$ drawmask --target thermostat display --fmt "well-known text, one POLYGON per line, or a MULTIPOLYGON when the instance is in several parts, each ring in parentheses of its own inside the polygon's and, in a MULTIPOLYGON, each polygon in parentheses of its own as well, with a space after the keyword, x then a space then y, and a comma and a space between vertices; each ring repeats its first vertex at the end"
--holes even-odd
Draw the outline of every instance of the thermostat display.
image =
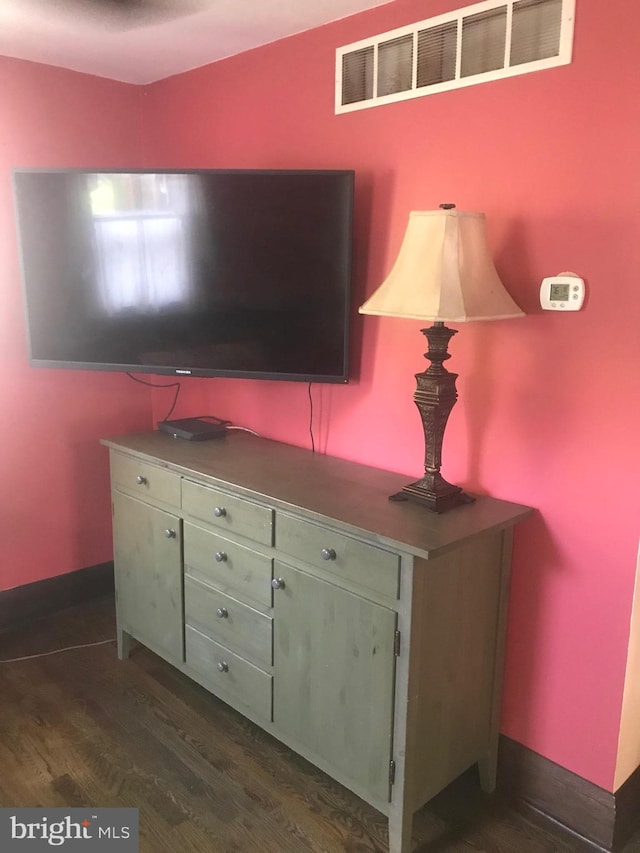
POLYGON ((551 283, 549 286, 549 296, 552 301, 568 301, 570 294, 570 285, 566 284, 551 283))
POLYGON ((584 281, 573 273, 564 273, 543 279, 540 291, 540 300, 542 308, 547 310, 574 311, 580 310, 584 302, 585 290, 584 281))

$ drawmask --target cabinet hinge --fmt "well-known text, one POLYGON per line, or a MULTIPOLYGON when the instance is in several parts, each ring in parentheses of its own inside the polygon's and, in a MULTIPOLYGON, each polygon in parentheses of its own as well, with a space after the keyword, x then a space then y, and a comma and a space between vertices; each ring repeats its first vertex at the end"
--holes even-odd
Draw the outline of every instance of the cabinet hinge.
POLYGON ((396 762, 392 759, 389 764, 389 784, 392 785, 395 783, 396 769, 396 762))
POLYGON ((394 637, 394 654, 397 658, 400 654, 401 633, 396 630, 394 637))

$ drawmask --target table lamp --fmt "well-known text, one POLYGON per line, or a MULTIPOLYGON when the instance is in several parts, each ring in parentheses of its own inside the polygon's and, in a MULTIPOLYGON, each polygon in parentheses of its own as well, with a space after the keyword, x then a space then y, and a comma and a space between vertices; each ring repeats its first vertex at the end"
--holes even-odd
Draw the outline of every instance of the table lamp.
POLYGON ((506 291, 495 269, 486 241, 485 217, 483 213, 458 211, 453 204, 443 204, 438 211, 411 211, 399 254, 388 277, 360 308, 359 313, 433 321, 433 325, 421 330, 428 340, 428 352, 424 355, 430 362, 428 369, 416 375, 417 385, 414 398, 422 420, 425 439, 425 472, 421 479, 405 487, 390 499, 416 501, 437 514, 474 500, 459 487, 447 482, 440 473, 442 444, 447 420, 457 398, 455 383, 457 376, 442 365, 449 358, 448 343, 457 330, 446 327, 445 322, 460 323, 521 317, 525 315, 506 291))

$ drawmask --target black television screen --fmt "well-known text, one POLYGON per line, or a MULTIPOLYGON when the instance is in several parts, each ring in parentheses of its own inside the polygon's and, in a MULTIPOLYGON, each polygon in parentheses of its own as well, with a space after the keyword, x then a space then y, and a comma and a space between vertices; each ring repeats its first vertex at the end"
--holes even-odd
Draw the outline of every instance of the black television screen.
POLYGON ((354 175, 353 171, 261 170, 107 171, 14 169, 14 188, 21 253, 30 360, 33 365, 201 376, 230 376, 334 382, 347 382, 352 219, 354 175))

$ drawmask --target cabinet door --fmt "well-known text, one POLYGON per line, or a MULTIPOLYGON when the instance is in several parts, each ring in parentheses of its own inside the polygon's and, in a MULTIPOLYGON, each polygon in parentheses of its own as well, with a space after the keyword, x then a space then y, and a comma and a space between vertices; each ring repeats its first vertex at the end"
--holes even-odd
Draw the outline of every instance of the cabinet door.
POLYGON ((352 781, 359 788, 384 801, 389 799, 389 764, 391 757, 395 663, 394 650, 396 612, 288 566, 276 563, 275 575, 285 583, 274 594, 274 723, 309 760, 320 758, 338 773, 342 782, 352 781))
POLYGON ((114 558, 117 612, 119 627, 160 653, 165 652, 171 659, 184 660, 182 571, 181 564, 181 520, 176 516, 119 493, 113 493, 114 558))

